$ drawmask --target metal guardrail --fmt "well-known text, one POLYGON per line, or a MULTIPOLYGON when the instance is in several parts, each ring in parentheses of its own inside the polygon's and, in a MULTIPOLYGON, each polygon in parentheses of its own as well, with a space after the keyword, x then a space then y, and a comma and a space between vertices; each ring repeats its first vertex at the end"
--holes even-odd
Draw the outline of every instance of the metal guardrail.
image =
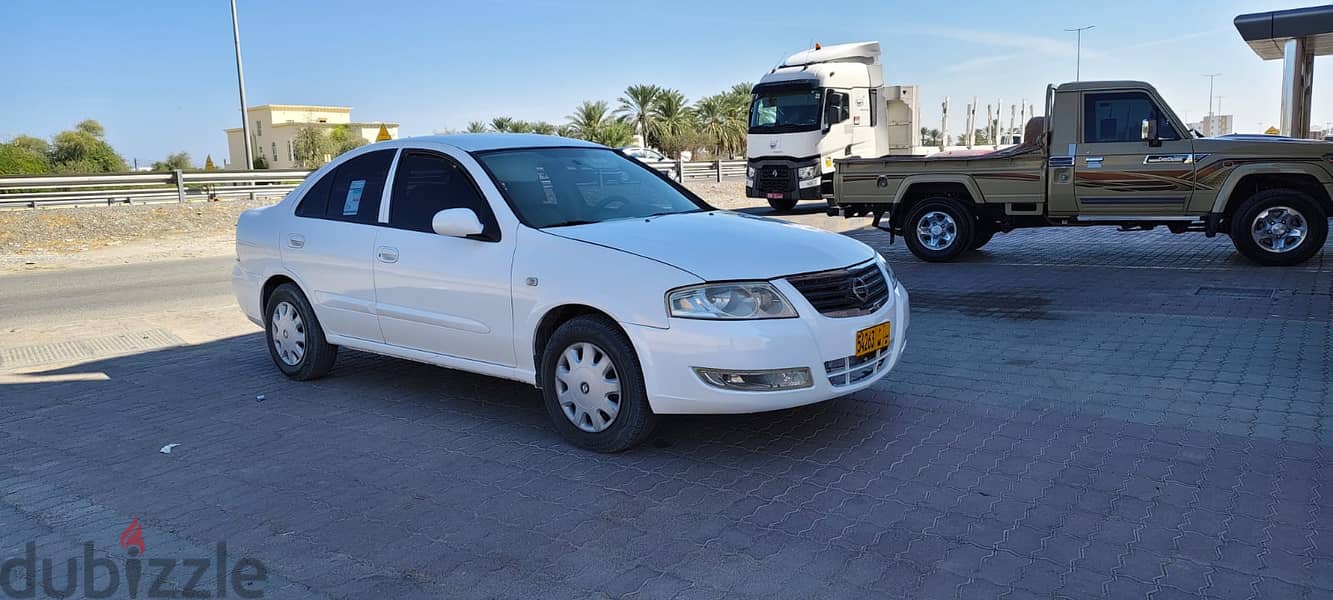
MULTIPOLYGON (((258 198, 281 197, 296 188, 312 170, 185 171, 167 172, 144 172, 94 175, 18 176, 0 176, 0 208, 34 208, 59 206, 133 204, 197 201, 239 197, 258 198)), ((679 181, 744 177, 746 161, 663 161, 646 164, 679 181)))

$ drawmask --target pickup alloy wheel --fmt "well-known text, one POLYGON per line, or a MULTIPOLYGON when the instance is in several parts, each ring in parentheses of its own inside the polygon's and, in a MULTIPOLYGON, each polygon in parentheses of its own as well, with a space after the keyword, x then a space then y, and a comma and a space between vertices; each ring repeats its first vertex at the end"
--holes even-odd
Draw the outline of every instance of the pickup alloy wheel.
POLYGON ((1314 199, 1301 191, 1290 189, 1270 189, 1258 193, 1249 198, 1236 211, 1231 220, 1231 235, 1233 243, 1240 253, 1264 265, 1284 266, 1302 263, 1321 249, 1327 236, 1328 217, 1314 199))
POLYGON ((972 246, 977 221, 969 208, 956 200, 946 197, 933 197, 921 201, 912 207, 903 223, 903 233, 910 251, 919 258, 934 262, 951 261, 972 246))

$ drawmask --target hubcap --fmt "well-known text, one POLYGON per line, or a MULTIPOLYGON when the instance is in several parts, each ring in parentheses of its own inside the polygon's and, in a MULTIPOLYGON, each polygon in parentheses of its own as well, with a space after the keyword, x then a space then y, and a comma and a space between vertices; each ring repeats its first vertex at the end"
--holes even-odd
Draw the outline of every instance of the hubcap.
POLYGON ((1285 206, 1276 206, 1264 210, 1256 216, 1252 224, 1251 231, 1253 240, 1264 250, 1279 253, 1289 252, 1299 246, 1307 237, 1309 226, 1308 222, 1300 212, 1285 206))
POLYGON ((953 244, 957 236, 957 224, 949 214, 941 211, 931 211, 921 217, 916 228, 919 241, 926 247, 932 250, 944 250, 953 244))
POLYGON ((279 303, 275 308, 271 319, 270 328, 275 350, 284 364, 295 366, 300 364, 306 351, 306 341, 304 324, 296 307, 285 301, 279 303))
POLYGON ((610 357, 596 345, 586 342, 577 342, 567 347, 562 353, 557 363, 555 373, 557 398, 564 414, 572 423, 584 431, 592 433, 601 432, 611 426, 619 412, 621 396, 621 389, 616 368, 610 357))

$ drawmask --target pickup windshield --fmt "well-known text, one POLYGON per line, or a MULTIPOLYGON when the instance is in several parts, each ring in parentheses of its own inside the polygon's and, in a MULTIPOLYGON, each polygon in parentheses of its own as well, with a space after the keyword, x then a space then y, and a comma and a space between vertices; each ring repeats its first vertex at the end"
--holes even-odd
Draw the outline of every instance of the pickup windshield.
POLYGON ((609 149, 595 148, 564 148, 554 147, 487 151, 476 154, 521 220, 532 227, 541 228, 586 224, 618 219, 637 218, 706 210, 707 206, 677 189, 646 166, 609 149))
POLYGON ((757 89, 751 105, 749 128, 749 133, 783 133, 818 130, 820 126, 820 120, 823 92, 822 88, 799 88, 757 89))

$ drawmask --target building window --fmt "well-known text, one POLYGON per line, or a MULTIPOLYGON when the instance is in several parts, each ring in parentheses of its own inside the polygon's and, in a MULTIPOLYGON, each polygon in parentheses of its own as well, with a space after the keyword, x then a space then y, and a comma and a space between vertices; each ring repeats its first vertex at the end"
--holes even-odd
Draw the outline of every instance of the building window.
POLYGON ((262 136, 262 121, 256 119, 255 123, 256 129, 256 136, 262 136))
POLYGON ((319 123, 328 123, 327 118, 318 118, 317 121, 319 123))
POLYGON ((287 140, 288 159, 290 162, 295 163, 294 154, 294 145, 292 140, 287 140))
POLYGON ((272 142, 271 145, 271 151, 275 161, 278 155, 276 144, 276 142, 272 142))

